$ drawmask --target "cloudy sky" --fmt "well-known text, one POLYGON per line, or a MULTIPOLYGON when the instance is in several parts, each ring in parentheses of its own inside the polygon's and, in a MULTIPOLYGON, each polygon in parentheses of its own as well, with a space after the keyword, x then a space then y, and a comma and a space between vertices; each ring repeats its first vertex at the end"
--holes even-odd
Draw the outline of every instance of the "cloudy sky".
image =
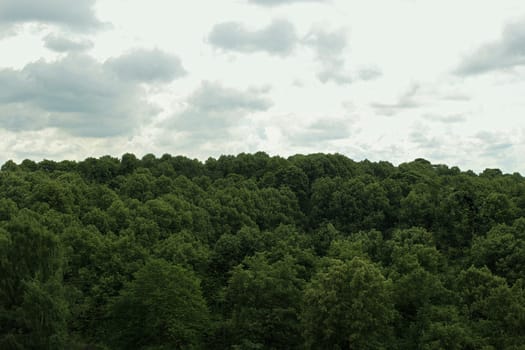
POLYGON ((89 156, 136 154, 180 154, 201 159, 227 154, 262 151, 285 156, 297 153, 338 152, 355 159, 387 160, 395 164, 419 158, 477 171, 497 167, 506 172, 525 172, 525 3, 521 0, 479 1, 372 0, 368 1, 328 0, 194 0, 190 1, 154 0, 0 0, 0 160, 82 159, 89 156))

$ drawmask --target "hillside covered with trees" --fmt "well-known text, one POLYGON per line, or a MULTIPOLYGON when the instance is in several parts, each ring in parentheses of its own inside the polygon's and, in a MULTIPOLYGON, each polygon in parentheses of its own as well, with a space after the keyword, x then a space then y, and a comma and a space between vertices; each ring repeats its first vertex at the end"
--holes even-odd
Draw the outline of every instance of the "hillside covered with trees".
POLYGON ((418 159, 395 167, 387 162, 357 162, 338 154, 295 155, 286 159, 258 153, 219 157, 202 162, 179 156, 133 156, 90 158, 83 161, 6 162, 0 172, 0 349, 452 349, 525 349, 525 179, 519 174, 505 174, 490 168, 479 174, 418 159))

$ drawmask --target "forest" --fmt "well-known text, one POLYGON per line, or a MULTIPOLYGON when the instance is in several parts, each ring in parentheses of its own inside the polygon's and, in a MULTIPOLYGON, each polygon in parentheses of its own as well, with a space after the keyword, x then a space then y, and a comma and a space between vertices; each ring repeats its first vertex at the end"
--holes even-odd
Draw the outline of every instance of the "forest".
POLYGON ((525 180, 519 173, 504 174, 496 168, 477 173, 419 159, 395 166, 388 162, 354 161, 340 154, 295 155, 287 158, 260 153, 197 160, 166 154, 159 158, 154 155, 89 158, 82 161, 6 161, 0 172, 0 349, 238 349, 525 349, 525 180))

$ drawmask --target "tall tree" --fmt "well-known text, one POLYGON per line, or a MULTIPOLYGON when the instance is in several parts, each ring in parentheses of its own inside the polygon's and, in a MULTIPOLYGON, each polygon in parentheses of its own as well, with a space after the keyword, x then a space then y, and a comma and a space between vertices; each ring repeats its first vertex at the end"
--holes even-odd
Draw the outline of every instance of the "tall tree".
POLYGON ((66 322, 68 314, 68 308, 64 295, 62 284, 62 273, 63 259, 62 250, 57 236, 45 229, 37 220, 38 215, 23 208, 5 227, 0 229, 0 297, 0 349, 60 349, 64 348, 67 336, 66 331, 66 322))
POLYGON ((390 281, 386 280, 379 269, 369 261, 356 257, 350 261, 330 260, 327 267, 314 276, 304 292, 304 307, 302 317, 307 348, 312 349, 384 349, 389 348, 391 326, 395 313, 393 306, 390 281))
POLYGON ((200 288, 200 282, 193 272, 177 265, 173 265, 163 260, 151 260, 135 274, 135 279, 124 287, 119 295, 110 306, 110 314, 111 344, 117 349, 197 349, 201 348, 203 337, 209 325, 209 313, 200 288))

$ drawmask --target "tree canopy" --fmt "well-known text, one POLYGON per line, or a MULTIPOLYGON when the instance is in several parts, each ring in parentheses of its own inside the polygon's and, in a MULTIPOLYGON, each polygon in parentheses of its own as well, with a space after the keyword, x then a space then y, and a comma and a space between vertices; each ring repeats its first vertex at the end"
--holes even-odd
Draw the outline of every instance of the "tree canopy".
POLYGON ((525 337, 525 179, 519 174, 504 174, 497 169, 488 169, 480 174, 420 159, 395 166, 387 162, 354 161, 340 154, 295 155, 287 158, 260 153, 197 160, 179 156, 148 154, 141 158, 129 153, 119 158, 108 156, 77 161, 8 161, 0 169, 0 349, 430 349, 523 349, 525 337))

